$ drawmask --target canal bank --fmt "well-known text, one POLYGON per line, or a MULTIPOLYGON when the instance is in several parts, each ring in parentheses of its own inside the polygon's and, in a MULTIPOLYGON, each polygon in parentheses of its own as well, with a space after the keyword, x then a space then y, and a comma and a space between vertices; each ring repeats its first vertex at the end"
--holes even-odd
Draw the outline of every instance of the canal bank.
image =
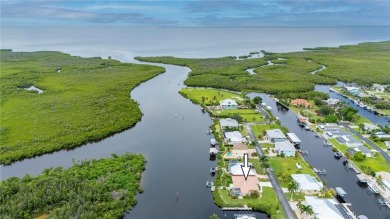
POLYGON ((297 122, 297 118, 295 113, 285 108, 278 104, 268 95, 256 93, 251 93, 247 95, 252 98, 256 96, 260 96, 266 104, 272 107, 271 111, 274 116, 279 118, 281 124, 288 128, 290 132, 294 132, 302 141, 301 145, 301 149, 309 152, 308 156, 305 156, 305 160, 313 167, 319 169, 325 169, 327 172, 326 176, 320 176, 321 179, 326 181, 328 188, 342 187, 347 192, 346 201, 352 204, 351 209, 357 215, 365 215, 369 218, 390 218, 390 210, 385 208, 380 208, 377 204, 377 199, 381 196, 371 195, 367 194, 367 189, 359 187, 357 183, 357 177, 355 172, 345 170, 341 160, 334 159, 333 152, 329 147, 324 147, 323 144, 322 139, 316 137, 314 132, 307 131, 299 126, 297 122))

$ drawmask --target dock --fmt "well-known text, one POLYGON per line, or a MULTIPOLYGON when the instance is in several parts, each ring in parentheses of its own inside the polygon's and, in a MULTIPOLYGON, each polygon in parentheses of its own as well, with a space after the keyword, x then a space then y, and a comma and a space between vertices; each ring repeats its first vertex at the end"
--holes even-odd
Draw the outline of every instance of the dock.
POLYGON ((313 168, 313 170, 316 174, 321 175, 326 175, 326 170, 325 169, 321 170, 322 169, 313 168))
POLYGON ((368 190, 370 194, 379 194, 379 190, 370 182, 367 183, 368 187, 368 190))
POLYGON ((390 204, 387 200, 383 199, 378 199, 378 203, 380 207, 384 206, 388 208, 390 208, 390 204))
POLYGON ((245 206, 243 207, 224 207, 223 206, 222 211, 252 211, 252 208, 245 206))

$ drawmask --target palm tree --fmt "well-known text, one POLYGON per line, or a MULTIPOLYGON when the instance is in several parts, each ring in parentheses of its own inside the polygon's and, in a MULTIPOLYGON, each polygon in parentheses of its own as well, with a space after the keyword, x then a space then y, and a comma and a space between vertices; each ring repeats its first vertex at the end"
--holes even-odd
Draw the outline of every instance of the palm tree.
POLYGON ((267 156, 263 155, 260 157, 260 161, 263 162, 268 162, 268 160, 269 160, 267 156))
POLYGON ((301 205, 297 207, 300 209, 301 213, 307 214, 309 215, 313 215, 314 213, 312 206, 308 205, 305 205, 301 204, 301 205))
POLYGON ((288 192, 289 190, 291 197, 290 195, 290 200, 292 200, 293 193, 294 195, 297 190, 298 192, 299 187, 299 184, 293 180, 288 184, 288 192))
POLYGON ((376 179, 376 183, 377 182, 379 186, 384 187, 382 185, 383 179, 381 175, 378 175, 376 179))
POLYGON ((261 165, 262 168, 263 166, 263 171, 265 174, 265 169, 270 167, 270 164, 267 162, 262 162, 261 165))

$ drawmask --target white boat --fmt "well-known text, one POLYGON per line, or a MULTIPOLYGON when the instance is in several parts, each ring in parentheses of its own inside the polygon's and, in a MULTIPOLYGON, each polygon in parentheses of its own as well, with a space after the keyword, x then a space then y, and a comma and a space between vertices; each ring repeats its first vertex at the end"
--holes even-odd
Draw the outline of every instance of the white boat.
POLYGON ((301 165, 298 163, 296 163, 297 168, 300 170, 302 169, 301 165))

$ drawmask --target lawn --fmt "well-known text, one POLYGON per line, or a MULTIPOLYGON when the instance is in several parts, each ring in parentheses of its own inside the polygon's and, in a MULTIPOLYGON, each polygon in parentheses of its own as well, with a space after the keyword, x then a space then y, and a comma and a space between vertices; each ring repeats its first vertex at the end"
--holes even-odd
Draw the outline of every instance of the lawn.
POLYGON ((136 102, 129 97, 129 92, 142 82, 164 72, 164 68, 145 65, 121 63, 115 60, 96 58, 84 58, 73 56, 59 52, 17 52, 1 51, 0 79, 2 86, 0 96, 1 117, 0 124, 0 163, 7 164, 19 160, 63 149, 69 149, 93 141, 102 139, 114 133, 127 129, 140 120, 142 114, 136 102), (44 90, 41 94, 23 89, 32 85, 44 90), (61 73, 57 72, 56 68, 61 68, 61 73))
POLYGON ((265 118, 260 118, 264 115, 258 112, 253 109, 235 109, 230 110, 214 110, 212 115, 226 117, 230 117, 234 115, 235 114, 239 114, 242 118, 244 122, 261 122, 265 121, 265 118))
MULTIPOLYGON (((376 158, 366 158, 362 161, 351 160, 361 169, 362 169, 362 166, 367 166, 371 167, 373 171, 377 172, 381 171, 390 172, 390 166, 382 155, 378 153, 376 158)), ((338 149, 343 153, 345 154, 346 153, 348 148, 346 145, 342 144, 341 144, 335 139, 329 139, 330 142, 338 149)))
POLYGON ((227 91, 205 88, 185 88, 181 90, 180 89, 180 93, 186 97, 199 103, 201 103, 207 105, 219 105, 220 101, 224 100, 229 98, 235 100, 238 104, 242 103, 242 98, 240 94, 235 93, 227 91))
POLYGON ((274 144, 266 143, 260 143, 260 146, 263 148, 273 148, 276 146, 274 144))
POLYGON ((278 179, 282 187, 287 187, 288 183, 287 180, 283 180, 281 176, 277 175, 283 174, 285 176, 289 176, 292 174, 309 174, 313 176, 316 176, 313 171, 309 166, 301 157, 301 156, 296 157, 298 158, 292 157, 269 157, 269 162, 271 166, 274 170, 275 174, 278 176, 278 179), (300 170, 296 167, 296 163, 297 163, 301 164, 302 170, 300 170))
POLYGON ((241 207, 244 205, 251 207, 255 210, 259 210, 266 213, 273 218, 286 218, 275 193, 273 188, 267 187, 263 187, 262 197, 258 199, 231 199, 228 194, 229 191, 221 189, 214 191, 213 195, 216 200, 217 204, 222 207, 241 207))

